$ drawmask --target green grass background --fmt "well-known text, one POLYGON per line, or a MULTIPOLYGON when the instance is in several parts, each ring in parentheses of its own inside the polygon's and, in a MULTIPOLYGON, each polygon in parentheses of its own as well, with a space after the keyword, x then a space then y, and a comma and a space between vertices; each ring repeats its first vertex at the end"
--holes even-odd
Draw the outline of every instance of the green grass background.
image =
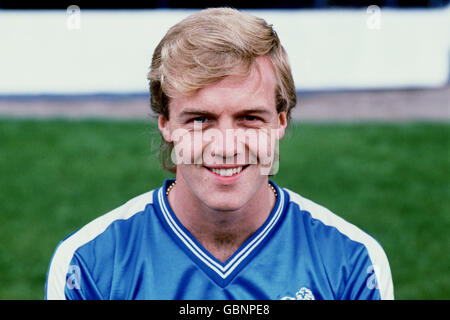
MULTIPOLYGON (((383 124, 379 123, 331 124, 294 123, 280 145, 281 162, 279 172, 272 180, 328 208, 372 235, 382 244, 389 258, 393 276, 396 299, 450 299, 450 277, 449 240, 450 220, 450 148, 448 123, 417 123, 383 124)), ((25 120, 3 119, 0 123, 0 299, 43 299, 47 268, 53 252, 59 241, 96 217, 115 208, 131 198, 159 186, 163 180, 172 176, 160 169, 156 153, 159 145, 159 135, 154 123, 142 121, 64 120, 25 120)))

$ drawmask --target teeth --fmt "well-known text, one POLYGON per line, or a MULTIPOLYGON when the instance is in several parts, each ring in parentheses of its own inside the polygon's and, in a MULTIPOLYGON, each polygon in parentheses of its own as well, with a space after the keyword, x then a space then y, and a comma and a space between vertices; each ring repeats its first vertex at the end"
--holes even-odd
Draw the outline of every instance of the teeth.
POLYGON ((217 174, 221 176, 231 176, 240 172, 243 168, 244 167, 236 167, 238 168, 226 169, 217 169, 211 168, 212 171, 217 174))

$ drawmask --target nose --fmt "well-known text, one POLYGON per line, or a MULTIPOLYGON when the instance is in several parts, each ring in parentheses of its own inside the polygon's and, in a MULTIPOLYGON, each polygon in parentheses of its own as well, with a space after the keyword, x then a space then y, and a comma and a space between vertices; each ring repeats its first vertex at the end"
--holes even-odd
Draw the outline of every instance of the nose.
POLYGON ((210 142, 208 146, 208 151, 209 155, 213 158, 215 163, 221 163, 234 164, 235 161, 238 155, 244 152, 243 145, 238 141, 237 132, 236 128, 234 126, 232 121, 227 119, 218 122, 214 128, 208 129, 205 134, 206 138, 210 142))
POLYGON ((216 157, 221 157, 225 160, 226 159, 233 158, 237 153, 237 140, 235 135, 235 131, 233 126, 230 122, 223 121, 223 123, 217 128, 219 133, 222 138, 214 142, 213 155, 216 157))

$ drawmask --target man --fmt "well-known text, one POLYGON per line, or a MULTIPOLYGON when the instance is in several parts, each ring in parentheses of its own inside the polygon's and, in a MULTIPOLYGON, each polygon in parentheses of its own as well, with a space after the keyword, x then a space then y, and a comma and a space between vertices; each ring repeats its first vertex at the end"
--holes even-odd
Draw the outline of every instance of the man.
POLYGON ((158 116, 158 126, 162 136, 162 166, 176 173, 176 180, 166 180, 162 187, 134 198, 122 206, 96 219, 61 242, 56 250, 49 268, 46 289, 46 299, 393 299, 393 290, 390 269, 385 253, 378 243, 364 232, 320 206, 289 190, 279 187, 267 178, 276 172, 277 141, 282 138, 288 124, 290 111, 296 104, 295 89, 287 57, 275 32, 264 20, 232 9, 206 9, 190 16, 170 29, 155 50, 149 75, 152 107, 158 116))

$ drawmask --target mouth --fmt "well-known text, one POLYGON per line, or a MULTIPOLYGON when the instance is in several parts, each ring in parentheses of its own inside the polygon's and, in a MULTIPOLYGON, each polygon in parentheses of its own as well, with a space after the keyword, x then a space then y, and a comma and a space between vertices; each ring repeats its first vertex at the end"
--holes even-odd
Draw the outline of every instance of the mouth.
POLYGON ((218 168, 204 167, 207 169, 211 172, 218 176, 223 177, 230 177, 239 175, 239 174, 243 171, 250 165, 243 165, 245 166, 240 166, 225 168, 218 168))

